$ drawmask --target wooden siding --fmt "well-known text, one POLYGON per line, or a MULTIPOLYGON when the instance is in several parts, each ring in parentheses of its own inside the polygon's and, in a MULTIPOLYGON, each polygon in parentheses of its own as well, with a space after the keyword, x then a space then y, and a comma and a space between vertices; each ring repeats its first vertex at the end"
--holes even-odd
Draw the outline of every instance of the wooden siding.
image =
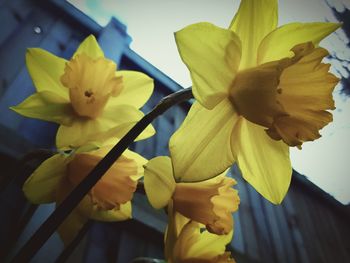
MULTIPOLYGON (((240 221, 247 220, 246 227, 251 228, 248 230, 243 230, 243 240, 247 240, 245 254, 248 258, 257 260, 260 262, 284 262, 289 263, 300 262, 304 263, 311 262, 346 262, 350 261, 350 251, 348 245, 350 240, 349 233, 350 229, 349 224, 349 216, 344 206, 334 200, 331 196, 326 197, 315 194, 313 188, 317 190, 317 186, 304 185, 306 178, 294 171, 292 183, 288 193, 282 204, 277 206, 270 203, 263 198, 249 185, 243 179, 238 179, 238 188, 241 199, 243 193, 243 198, 242 203, 238 212, 240 216, 240 221), (250 209, 254 220, 252 220, 246 215, 247 205, 250 209), (246 195, 247 189, 251 194, 251 200, 247 199, 246 195), (259 250, 256 249, 256 243, 258 243, 259 250), (329 204, 330 200, 335 202, 329 204), (248 205, 243 203, 248 201, 248 205)), ((240 178, 240 172, 236 167, 233 172, 234 178, 240 178)), ((235 250, 235 239, 231 244, 235 250)))
MULTIPOLYGON (((0 247, 4 248, 12 229, 16 228, 24 215, 33 212, 24 201, 20 188, 25 177, 32 170, 22 170, 18 158, 27 151, 39 147, 52 148, 57 125, 24 118, 10 111, 8 107, 16 104, 35 91, 24 63, 25 51, 27 47, 41 47, 59 56, 69 58, 83 38, 92 32, 96 35, 107 56, 116 61, 122 69, 138 70, 150 75, 155 81, 155 92, 142 110, 146 113, 163 97, 181 88, 180 86, 129 48, 130 39, 118 21, 114 19, 108 26, 102 28, 64 1, 55 0, 45 1, 23 0, 0 0, 0 23, 5 26, 0 32, 0 119, 0 134, 2 138, 0 145, 2 165, 6 164, 8 177, 0 182, 9 182, 8 178, 16 173, 20 176, 7 185, 3 184, 0 193, 0 202, 6 211, 7 217, 2 218, 0 224, 1 242, 0 247)), ((294 173, 290 190, 280 207, 273 205, 264 199, 249 185, 242 178, 238 169, 235 165, 232 169, 232 176, 237 179, 241 203, 239 211, 234 214, 235 232, 233 240, 229 246, 232 250, 239 263, 249 262, 290 263, 318 263, 326 262, 339 263, 350 262, 350 217, 346 207, 340 204, 310 183, 301 175, 294 173)), ((162 257, 163 239, 162 234, 166 226, 166 216, 164 211, 154 211, 142 195, 137 194, 134 199, 133 220, 121 223, 95 223, 86 236, 70 257, 69 262, 114 262, 125 263, 138 256, 162 257)), ((148 158, 160 155, 168 155, 168 139, 181 123, 190 107, 188 102, 171 109, 153 123, 158 133, 151 138, 134 144, 131 148, 148 158)), ((18 248, 35 228, 53 208, 41 205, 23 232, 18 248)), ((44 248, 45 253, 41 252, 36 257, 37 262, 53 260, 62 246, 56 238, 50 240, 44 248)))

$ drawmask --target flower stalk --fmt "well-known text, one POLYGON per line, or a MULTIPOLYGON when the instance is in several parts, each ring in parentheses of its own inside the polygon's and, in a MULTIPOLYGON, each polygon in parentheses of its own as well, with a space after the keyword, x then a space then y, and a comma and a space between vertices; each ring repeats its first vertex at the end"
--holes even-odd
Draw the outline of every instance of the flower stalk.
POLYGON ((166 96, 147 114, 132 128, 129 131, 108 153, 76 187, 68 196, 47 219, 33 235, 12 260, 11 262, 28 262, 36 253, 76 206, 77 206, 82 199, 115 162, 137 137, 151 122, 170 108, 175 105, 193 98, 192 92, 192 88, 187 88, 166 96))
POLYGON ((64 249, 57 259, 56 259, 55 263, 64 263, 69 257, 79 243, 84 237, 87 232, 91 226, 93 222, 93 220, 88 220, 83 226, 80 230, 77 235, 71 243, 66 247, 64 249))

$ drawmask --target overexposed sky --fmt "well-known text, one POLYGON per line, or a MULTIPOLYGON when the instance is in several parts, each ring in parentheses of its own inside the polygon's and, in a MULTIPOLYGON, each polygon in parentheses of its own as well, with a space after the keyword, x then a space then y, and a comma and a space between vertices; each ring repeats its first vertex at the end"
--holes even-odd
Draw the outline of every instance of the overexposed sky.
MULTIPOLYGON (((182 62, 178 54, 174 39, 173 33, 192 23, 207 21, 222 27, 227 28, 239 5, 239 0, 119 0, 68 0, 103 26, 107 24, 113 15, 126 25, 128 33, 132 38, 131 48, 184 87, 191 86, 191 80, 187 69, 182 62)), ((321 131, 322 138, 314 142, 304 144, 302 150, 291 148, 291 156, 293 167, 300 173, 305 175, 313 182, 343 203, 350 203, 350 174, 347 167, 349 161, 348 152, 350 148, 350 99, 340 94, 340 84, 334 92, 337 110, 333 111, 334 121, 321 131)), ((279 0, 279 25, 291 22, 336 21, 324 0, 279 0)), ((336 53, 341 58, 350 59, 350 50, 346 46, 348 40, 341 29, 320 44, 332 53, 336 53)), ((350 10, 350 0, 326 0, 339 11, 343 11, 346 6, 350 10)), ((346 71, 342 68, 350 65, 332 61, 332 71, 339 76, 339 72, 346 76, 346 71)))

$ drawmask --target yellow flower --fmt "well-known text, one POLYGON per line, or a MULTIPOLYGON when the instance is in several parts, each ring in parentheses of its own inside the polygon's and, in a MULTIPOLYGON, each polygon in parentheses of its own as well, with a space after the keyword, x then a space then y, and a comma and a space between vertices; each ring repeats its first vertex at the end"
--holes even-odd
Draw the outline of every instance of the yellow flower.
POLYGON ((148 199, 154 208, 159 209, 166 206, 170 201, 173 202, 174 210, 191 219, 205 225, 209 232, 221 235, 227 234, 232 230, 233 222, 232 213, 237 211, 240 200, 237 191, 231 187, 236 184, 234 179, 221 175, 206 181, 200 182, 187 183, 175 182, 179 177, 173 173, 173 169, 171 159, 165 156, 159 156, 149 161, 145 167, 144 185, 148 199))
MULTIPOLYGON (((90 142, 99 143, 112 137, 121 138, 143 115, 139 108, 143 106, 153 92, 153 80, 143 73, 132 71, 117 70, 116 64, 105 57, 94 36, 90 35, 80 45, 69 62, 40 48, 29 48, 26 54, 26 62, 28 70, 36 88, 37 92, 18 105, 11 108, 15 111, 24 116, 55 122, 61 125, 58 130, 56 142, 58 148, 75 148, 90 142)), ((143 139, 153 135, 155 130, 150 125, 137 139, 143 139)))
POLYGON ((173 210, 170 202, 168 210, 169 224, 166 232, 165 243, 165 255, 167 262, 172 263, 219 263, 230 262, 234 263, 235 261, 231 256, 231 252, 225 252, 225 246, 232 240, 233 230, 229 233, 225 235, 216 235, 208 232, 207 230, 203 230, 200 224, 190 220, 173 210))
MULTIPOLYGON (((83 199, 58 230, 64 242, 68 244, 74 237, 77 232, 89 218, 102 221, 117 221, 126 220, 131 218, 131 200, 136 189, 138 179, 143 176, 143 165, 148 161, 133 151, 126 150, 123 154, 111 167, 83 199)), ((85 147, 77 149, 75 153, 69 156, 61 154, 57 154, 48 159, 41 164, 26 181, 23 187, 24 194, 30 202, 37 204, 50 203, 54 202, 59 203, 65 198, 105 155, 110 150, 111 146, 106 146, 97 150, 85 147)))
POLYGON ((335 108, 331 93, 338 81, 329 71, 329 66, 320 62, 328 53, 325 49, 318 47, 318 43, 329 34, 338 28, 340 24, 330 23, 291 23, 277 28, 277 0, 258 1, 252 0, 242 0, 239 9, 232 22, 229 29, 223 29, 208 23, 200 23, 189 26, 175 34, 176 41, 182 59, 190 71, 193 84, 193 93, 198 102, 195 102, 183 124, 170 140, 170 149, 175 173, 182 175, 182 181, 195 181, 207 179, 222 172, 236 160, 244 177, 256 190, 273 203, 280 203, 287 192, 291 178, 291 166, 289 156, 289 146, 301 146, 302 142, 315 140, 320 137, 319 130, 332 120, 332 115, 327 110, 335 108))

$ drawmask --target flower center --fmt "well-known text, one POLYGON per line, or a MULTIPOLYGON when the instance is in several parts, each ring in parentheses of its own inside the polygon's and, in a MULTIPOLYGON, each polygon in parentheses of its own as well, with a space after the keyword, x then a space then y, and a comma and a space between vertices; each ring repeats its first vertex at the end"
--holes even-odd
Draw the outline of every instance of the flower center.
POLYGON ((332 115, 327 110, 334 109, 334 103, 332 97, 332 92, 338 80, 335 76, 328 72, 330 66, 320 62, 329 53, 324 49, 319 47, 315 49, 311 42, 300 44, 292 48, 294 55, 292 58, 284 58, 280 60, 269 62, 247 70, 238 73, 231 88, 229 98, 237 112, 249 121, 267 128, 267 134, 273 139, 278 140, 282 140, 290 146, 297 146, 300 148, 303 142, 315 140, 320 137, 319 130, 332 120, 332 115))
POLYGON ((98 117, 102 112, 110 96, 117 96, 120 92, 123 86, 122 85, 122 78, 115 75, 116 65, 113 61, 101 57, 96 59, 93 59, 83 53, 84 54, 79 54, 70 60, 66 65, 64 73, 61 77, 62 84, 69 89, 69 94, 71 103, 74 110, 79 116, 93 118, 98 117))
POLYGON ((90 98, 93 94, 93 92, 89 91, 85 91, 84 96, 85 94, 85 96, 90 98))
POLYGON ((276 61, 264 64, 257 67, 245 70, 238 73, 231 88, 229 98, 237 112, 248 120, 265 127, 270 127, 273 121, 273 117, 278 114, 284 114, 283 108, 277 101, 276 97, 282 91, 278 88, 280 80, 280 76, 282 72, 285 61, 276 61))

